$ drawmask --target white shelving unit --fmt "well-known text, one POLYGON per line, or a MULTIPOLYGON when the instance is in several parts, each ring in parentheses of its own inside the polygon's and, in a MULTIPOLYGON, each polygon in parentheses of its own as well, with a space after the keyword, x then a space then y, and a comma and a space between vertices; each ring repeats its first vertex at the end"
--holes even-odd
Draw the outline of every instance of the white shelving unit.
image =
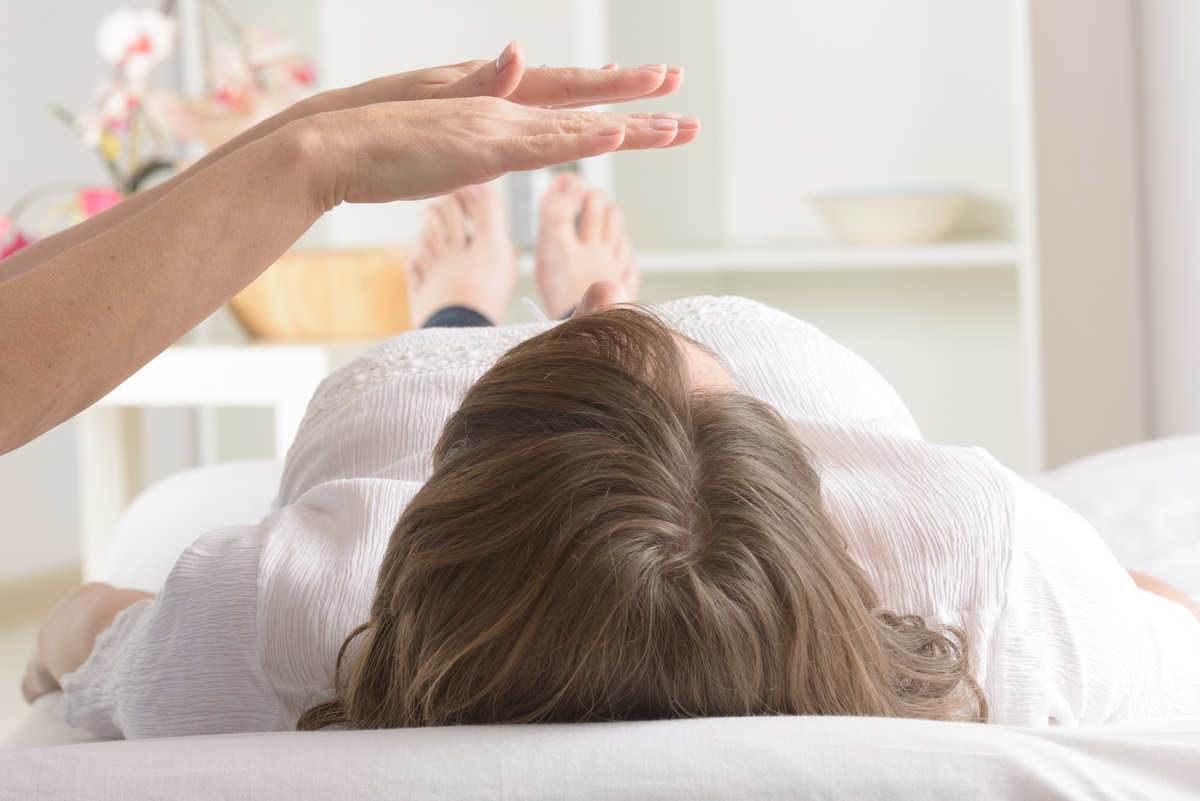
MULTIPOLYGON (((868 358, 902 391, 930 439, 989 448, 1014 469, 1035 470, 1141 439, 1146 435, 1133 90, 1133 0, 571 0, 506 0, 502 3, 448 0, 433 4, 392 4, 369 0, 246 0, 238 10, 248 24, 293 19, 302 49, 315 55, 328 86, 343 85, 393 71, 496 54, 511 38, 523 42, 532 64, 672 63, 687 67, 687 81, 675 96, 633 105, 630 110, 672 110, 701 117, 703 134, 685 149, 623 154, 595 165, 594 182, 613 186, 641 255, 645 300, 712 291, 747 294, 809 319, 868 358), (980 199, 961 236, 983 240, 930 247, 874 250, 804 244, 828 235, 806 200, 814 193, 856 185, 961 185, 980 199), (422 31, 396 50, 395 30, 422 31), (854 306, 875 298, 870 316, 854 306)), ((327 247, 359 247, 416 235, 417 207, 398 205, 340 209, 319 225, 327 247)))
POLYGON ((282 461, 297 432, 311 396, 322 379, 366 350, 372 343, 341 342, 337 343, 277 344, 242 341, 222 344, 175 344, 79 416, 79 470, 82 573, 85 580, 94 579, 103 562, 119 517, 138 490, 130 481, 131 463, 139 457, 138 419, 129 412, 148 407, 197 407, 206 408, 260 406, 273 409, 275 429, 275 457, 282 461))
POLYGON ((616 162, 616 189, 631 224, 652 217, 655 225, 634 230, 634 240, 655 245, 639 253, 644 276, 742 292, 805 317, 814 315, 810 295, 842 304, 821 321, 825 331, 850 342, 892 380, 932 388, 916 416, 932 439, 958 421, 949 441, 993 447, 1015 470, 1039 470, 1146 437, 1134 116, 1131 0, 1096 3, 1085 0, 848 0, 844 2, 752 0, 608 0, 611 58, 624 63, 650 52, 690 67, 682 111, 700 115, 705 131, 698 143, 670 156, 633 154, 616 162), (883 183, 961 184, 985 199, 984 241, 884 249, 769 244, 813 237, 819 223, 804 199, 817 191, 868 182, 876 174, 883 183), (896 314, 887 322, 855 312, 855 298, 894 290, 896 314), (887 324, 912 346, 904 349, 866 329, 887 324), (1003 346, 973 355, 953 340, 972 338, 1003 346))
MULTIPOLYGON (((1015 267, 1021 260, 1021 249, 1013 242, 950 242, 924 246, 867 247, 830 244, 790 247, 745 247, 644 250, 638 252, 638 262, 643 273, 651 275, 721 273, 744 271, 851 270, 874 269, 1005 267, 1015 267)), ((533 271, 533 255, 525 253, 518 258, 520 274, 531 275, 533 271)))

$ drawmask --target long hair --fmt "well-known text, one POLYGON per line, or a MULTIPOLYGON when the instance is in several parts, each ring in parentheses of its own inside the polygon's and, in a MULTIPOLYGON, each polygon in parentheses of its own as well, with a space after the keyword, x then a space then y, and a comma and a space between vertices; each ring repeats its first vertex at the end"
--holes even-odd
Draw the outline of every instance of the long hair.
POLYGON ((335 698, 306 711, 297 728, 380 728, 482 723, 555 722, 785 714, 860 715, 986 721, 987 703, 969 668, 969 643, 958 628, 930 629, 921 618, 883 611, 871 583, 822 509, 819 480, 802 446, 771 407, 748 396, 692 390, 677 335, 646 311, 624 307, 572 319, 511 349, 466 394, 435 447, 433 475, 403 513, 391 537, 368 621, 350 636, 339 652, 335 698))

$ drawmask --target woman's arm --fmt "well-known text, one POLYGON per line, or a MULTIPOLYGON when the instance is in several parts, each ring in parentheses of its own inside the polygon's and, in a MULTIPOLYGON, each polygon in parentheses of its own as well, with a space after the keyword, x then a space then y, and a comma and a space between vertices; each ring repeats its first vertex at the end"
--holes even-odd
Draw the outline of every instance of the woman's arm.
POLYGON ((63 676, 79 669, 91 654, 98 635, 111 626, 119 612, 140 601, 155 598, 154 594, 138 590, 118 589, 104 583, 91 583, 83 585, 62 598, 39 627, 35 649, 27 664, 21 687, 25 700, 31 703, 38 697, 59 687, 59 681, 63 676))
POLYGON ((532 108, 493 98, 480 97, 375 104, 305 117, 234 150, 178 184, 137 213, 0 286, 0 454, 24 444, 92 404, 248 285, 324 213, 342 202, 379 202, 430 197, 493 179, 505 173, 576 160, 619 149, 657 148, 691 141, 699 133, 696 121, 532 108))
POLYGON ((683 83, 682 69, 655 65, 635 69, 525 68, 524 52, 515 42, 508 45, 496 61, 478 60, 384 77, 346 88, 331 90, 300 101, 222 145, 183 172, 63 232, 39 241, 0 262, 0 283, 20 275, 140 213, 186 181, 233 152, 272 133, 289 123, 317 114, 392 101, 487 96, 507 98, 519 104, 546 107, 571 107, 659 97, 674 91, 683 83))
POLYGON ((1128 570, 1129 574, 1139 588, 1181 604, 1200 620, 1200 608, 1189 598, 1176 588, 1158 579, 1138 571, 1128 570))

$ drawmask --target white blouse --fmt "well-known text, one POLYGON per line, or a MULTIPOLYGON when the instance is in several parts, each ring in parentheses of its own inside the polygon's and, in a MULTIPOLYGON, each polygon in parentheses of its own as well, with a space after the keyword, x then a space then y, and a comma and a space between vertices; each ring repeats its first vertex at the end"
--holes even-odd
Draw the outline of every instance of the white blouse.
MULTIPOLYGON (((976 669, 996 723, 1027 725, 1091 723, 1183 713, 1200 714, 1200 623, 1183 607, 1137 588, 1089 524, 1057 501, 1023 481, 982 450, 927 444, 894 390, 868 364, 809 325, 753 301, 735 298, 692 298, 658 307, 674 328, 708 346, 723 359, 742 391, 774 405, 809 449, 821 478, 824 503, 890 610, 963 626, 973 640, 976 669)), ((482 329, 439 329, 408 332, 385 343, 327 379, 316 392, 287 460, 276 511, 264 524, 219 529, 201 537, 179 560, 158 597, 127 609, 97 641, 91 659, 64 679, 60 719, 107 736, 128 738, 292 729, 303 710, 331 697, 335 657, 349 631, 365 621, 388 538, 402 510, 430 473, 432 447, 464 391, 508 348, 554 323, 482 329)))

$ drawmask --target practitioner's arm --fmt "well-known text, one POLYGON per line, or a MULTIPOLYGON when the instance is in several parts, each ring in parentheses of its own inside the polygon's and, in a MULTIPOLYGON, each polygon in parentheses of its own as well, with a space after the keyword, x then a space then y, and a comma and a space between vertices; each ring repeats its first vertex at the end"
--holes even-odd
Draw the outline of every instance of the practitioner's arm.
POLYGON ((111 626, 118 614, 125 609, 142 600, 155 598, 154 594, 138 590, 118 589, 104 583, 92 583, 83 585, 62 598, 39 627, 35 649, 27 664, 21 687, 25 700, 31 703, 38 697, 59 687, 59 681, 63 676, 79 669, 91 654, 98 635, 111 626))
POLYGON ((1183 593, 1174 587, 1156 578, 1135 570, 1127 570, 1139 588, 1176 602, 1182 605, 1200 620, 1200 610, 1194 602, 1183 593))
POLYGON ((234 151, 272 133, 291 122, 317 114, 391 101, 487 96, 500 97, 524 105, 544 107, 577 107, 659 97, 676 90, 683 83, 683 70, 656 64, 634 69, 526 68, 524 51, 515 42, 508 45, 496 61, 479 60, 384 77, 346 88, 331 90, 300 101, 217 148, 181 174, 141 192, 114 207, 63 232, 39 241, 0 262, 0 283, 16 277, 119 224, 152 205, 175 188, 234 151))
POLYGON ((532 108, 493 98, 479 97, 376 104, 310 116, 290 123, 208 165, 129 218, 0 286, 0 454, 14 449, 81 411, 104 395, 250 283, 324 213, 342 202, 381 202, 437 196, 467 185, 487 182, 509 171, 532 169, 624 149, 659 148, 692 140, 699 130, 694 121, 532 108))

